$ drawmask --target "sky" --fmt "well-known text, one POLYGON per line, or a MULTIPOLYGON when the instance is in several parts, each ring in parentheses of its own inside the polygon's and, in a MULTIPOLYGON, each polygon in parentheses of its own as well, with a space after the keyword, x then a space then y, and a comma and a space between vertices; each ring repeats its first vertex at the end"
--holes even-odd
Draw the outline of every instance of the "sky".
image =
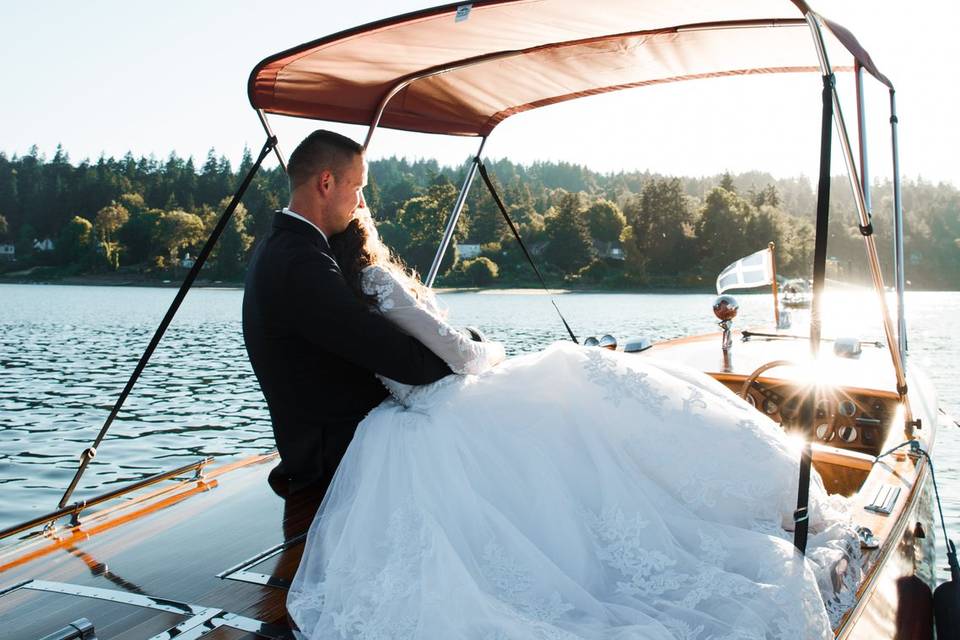
MULTIPOLYGON (((201 163, 211 148, 237 163, 245 145, 257 152, 265 134, 246 96, 247 77, 254 65, 266 56, 294 45, 370 21, 441 3, 434 0, 357 0, 353 3, 231 0, 168 0, 163 3, 96 0, 86 2, 47 0, 43 2, 7 2, 0 25, 0 52, 6 85, 0 105, 0 152, 22 155, 34 144, 49 158, 61 143, 73 162, 101 156, 150 155, 163 159, 173 152, 201 163)), ((700 176, 762 169, 778 177, 815 176, 819 154, 820 80, 814 73, 685 82, 614 93, 540 109, 509 118, 489 137, 485 155, 527 163, 537 160, 573 161, 600 171, 647 170, 670 175, 700 176)), ((955 65, 960 59, 960 40, 954 32, 960 20, 960 2, 921 0, 908 4, 886 0, 809 0, 817 11, 851 29, 897 88, 902 176, 960 185, 958 108, 960 91, 955 65)), ((437 158, 443 164, 458 164, 477 149, 476 139, 424 136, 381 130, 375 135, 369 157, 437 158)), ((890 176, 889 102, 885 88, 868 81, 867 106, 871 175, 890 176)), ((274 117, 271 121, 287 154, 317 123, 274 117)), ((846 102, 845 116, 852 131, 855 114, 852 73, 837 79, 846 102)), ((366 128, 334 125, 335 129, 362 141, 366 128)), ((835 153, 834 174, 842 171, 842 159, 835 153)))

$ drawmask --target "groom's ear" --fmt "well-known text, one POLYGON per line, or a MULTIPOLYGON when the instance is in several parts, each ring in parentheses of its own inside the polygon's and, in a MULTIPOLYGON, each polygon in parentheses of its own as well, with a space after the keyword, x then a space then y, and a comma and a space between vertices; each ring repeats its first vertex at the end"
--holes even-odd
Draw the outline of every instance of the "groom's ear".
POLYGON ((322 195, 326 195, 333 188, 335 180, 332 171, 325 169, 316 174, 315 185, 318 192, 322 195))

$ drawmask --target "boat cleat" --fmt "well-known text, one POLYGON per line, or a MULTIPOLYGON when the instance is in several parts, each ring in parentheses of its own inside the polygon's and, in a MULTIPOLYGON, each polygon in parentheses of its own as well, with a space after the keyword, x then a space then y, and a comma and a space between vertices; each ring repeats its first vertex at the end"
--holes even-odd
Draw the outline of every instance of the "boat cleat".
POLYGON ((860 541, 861 549, 875 549, 880 546, 880 542, 873 534, 872 530, 864 526, 858 526, 856 529, 860 541))

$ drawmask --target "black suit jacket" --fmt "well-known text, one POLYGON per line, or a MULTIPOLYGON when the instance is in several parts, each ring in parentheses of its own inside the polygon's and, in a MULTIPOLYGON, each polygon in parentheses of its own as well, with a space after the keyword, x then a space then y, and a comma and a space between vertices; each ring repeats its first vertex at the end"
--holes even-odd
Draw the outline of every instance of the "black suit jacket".
POLYGON ((281 464, 271 472, 270 483, 279 493, 289 493, 318 482, 329 482, 352 437, 358 422, 388 395, 374 372, 408 384, 426 384, 451 373, 449 367, 432 352, 363 303, 349 288, 321 233, 309 224, 280 212, 276 213, 271 234, 259 242, 248 266, 243 303, 243 333, 248 355, 268 405, 281 464))

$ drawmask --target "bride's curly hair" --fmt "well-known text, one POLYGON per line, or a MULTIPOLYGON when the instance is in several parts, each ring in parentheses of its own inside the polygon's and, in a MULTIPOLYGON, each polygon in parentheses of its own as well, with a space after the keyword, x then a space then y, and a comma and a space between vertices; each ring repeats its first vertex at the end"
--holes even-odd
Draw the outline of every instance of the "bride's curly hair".
POLYGON ((407 268, 404 264, 380 239, 371 217, 367 216, 354 217, 343 232, 331 236, 329 243, 333 254, 349 286, 358 297, 372 307, 377 306, 377 297, 366 293, 362 286, 362 271, 369 266, 376 265, 390 270, 405 287, 419 300, 433 299, 433 292, 421 283, 415 271, 407 268))

